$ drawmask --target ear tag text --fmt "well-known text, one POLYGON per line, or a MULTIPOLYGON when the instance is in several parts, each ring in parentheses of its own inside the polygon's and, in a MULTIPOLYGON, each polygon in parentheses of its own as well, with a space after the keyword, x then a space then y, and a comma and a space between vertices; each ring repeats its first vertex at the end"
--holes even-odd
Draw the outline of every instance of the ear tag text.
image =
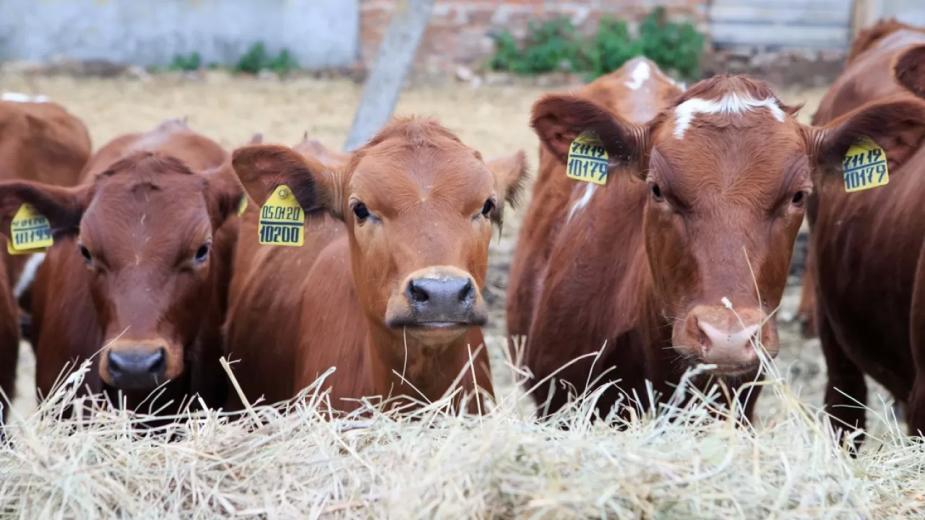
POLYGON ((33 206, 23 203, 16 212, 11 222, 9 240, 7 244, 7 252, 13 255, 29 254, 43 252, 49 247, 53 245, 53 238, 50 223, 45 216, 37 212, 33 206))
POLYGON ((570 146, 566 164, 566 172, 568 177, 575 180, 603 185, 607 182, 609 158, 607 153, 596 133, 585 131, 575 138, 570 146))
POLYGON ((259 243, 267 245, 288 246, 302 246, 304 242, 304 212, 290 189, 285 185, 279 185, 261 208, 258 225, 259 243))
POLYGON ((855 192, 883 186, 889 183, 889 177, 887 157, 885 151, 870 138, 864 137, 850 147, 843 159, 843 179, 846 192, 855 192))

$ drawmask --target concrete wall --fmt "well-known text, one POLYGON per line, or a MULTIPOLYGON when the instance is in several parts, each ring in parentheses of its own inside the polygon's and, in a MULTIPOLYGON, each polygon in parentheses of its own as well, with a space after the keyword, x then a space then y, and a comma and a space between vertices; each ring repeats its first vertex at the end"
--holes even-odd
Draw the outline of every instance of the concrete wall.
POLYGON ((358 58, 359 0, 0 0, 0 59, 43 61, 57 58, 80 59, 103 59, 116 62, 146 65, 167 65, 175 55, 199 52, 205 63, 234 63, 254 42, 263 41, 272 53, 287 47, 304 68, 319 68, 351 65, 358 58))

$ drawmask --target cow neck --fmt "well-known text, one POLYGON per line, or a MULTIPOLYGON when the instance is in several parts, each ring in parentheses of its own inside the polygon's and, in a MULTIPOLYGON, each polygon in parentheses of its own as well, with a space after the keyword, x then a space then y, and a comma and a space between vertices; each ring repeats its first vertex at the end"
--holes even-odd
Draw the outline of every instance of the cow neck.
POLYGON ((374 366, 371 374, 374 379, 375 392, 380 395, 405 395, 420 400, 436 401, 443 397, 450 385, 465 368, 468 359, 467 334, 462 335, 450 343, 442 345, 425 345, 402 331, 389 328, 380 323, 370 321, 368 347, 368 355, 374 366))

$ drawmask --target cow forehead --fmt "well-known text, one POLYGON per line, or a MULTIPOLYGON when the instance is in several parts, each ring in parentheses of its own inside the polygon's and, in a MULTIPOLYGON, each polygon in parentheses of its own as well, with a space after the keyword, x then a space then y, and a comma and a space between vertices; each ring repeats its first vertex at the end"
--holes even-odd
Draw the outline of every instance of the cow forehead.
POLYGON ((473 194, 484 195, 486 191, 490 192, 493 183, 492 176, 484 162, 470 149, 457 143, 451 146, 395 147, 386 153, 365 154, 356 165, 350 179, 350 192, 384 204, 410 197, 419 199, 434 195, 450 199, 457 198, 464 199, 471 198, 473 194))
POLYGON ((684 101, 674 108, 671 120, 673 124, 673 130, 672 134, 675 139, 683 139, 697 118, 709 118, 739 125, 748 123, 773 125, 774 123, 781 124, 785 122, 787 115, 774 97, 756 97, 748 93, 730 91, 723 93, 719 98, 707 98, 695 97, 684 101))

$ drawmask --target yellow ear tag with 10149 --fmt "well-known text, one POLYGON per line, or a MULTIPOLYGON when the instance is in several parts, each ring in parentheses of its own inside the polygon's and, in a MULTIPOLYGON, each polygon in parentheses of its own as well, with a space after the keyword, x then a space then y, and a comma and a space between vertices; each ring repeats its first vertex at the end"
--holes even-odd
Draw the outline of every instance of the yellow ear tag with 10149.
POLYGON ((304 242, 304 212, 290 189, 285 185, 279 185, 261 208, 258 225, 259 244, 285 246, 302 246, 304 242))
POLYGON ((878 144, 868 137, 863 137, 849 148, 843 159, 843 179, 846 192, 856 192, 886 185, 889 181, 888 163, 886 153, 878 144))
POLYGON ((575 138, 570 145, 566 166, 566 172, 568 177, 575 180, 603 185, 607 182, 609 158, 607 153, 596 133, 585 131, 575 138))
POLYGON ((43 252, 49 247, 53 245, 52 231, 48 219, 43 215, 37 212, 34 207, 24 202, 13 216, 10 227, 10 234, 7 246, 8 253, 14 255, 38 253, 43 252))

